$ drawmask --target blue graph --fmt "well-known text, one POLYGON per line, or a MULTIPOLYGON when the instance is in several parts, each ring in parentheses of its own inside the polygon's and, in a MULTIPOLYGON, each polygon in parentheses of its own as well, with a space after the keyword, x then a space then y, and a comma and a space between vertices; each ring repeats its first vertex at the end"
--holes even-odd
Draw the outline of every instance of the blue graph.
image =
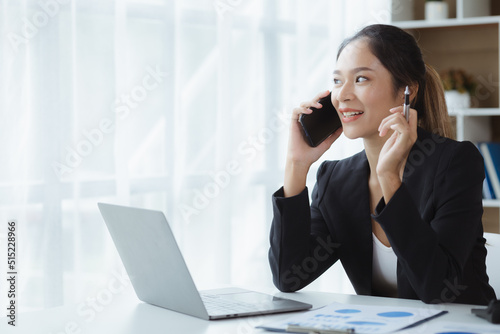
POLYGON ((346 323, 352 325, 362 325, 383 326, 387 324, 378 322, 364 321, 350 321, 346 323))
POLYGON ((413 313, 408 312, 404 312, 394 311, 395 312, 390 312, 378 313, 377 315, 382 317, 393 318, 397 318, 413 316, 413 313))

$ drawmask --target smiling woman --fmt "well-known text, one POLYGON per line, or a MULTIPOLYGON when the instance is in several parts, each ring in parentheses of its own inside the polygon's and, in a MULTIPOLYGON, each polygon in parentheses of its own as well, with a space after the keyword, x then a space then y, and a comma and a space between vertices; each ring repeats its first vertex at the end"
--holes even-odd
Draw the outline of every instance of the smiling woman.
POLYGON ((314 149, 306 144, 301 135, 297 120, 299 115, 312 113, 311 107, 321 108, 318 98, 327 96, 328 92, 319 93, 311 102, 305 102, 293 110, 286 164, 284 186, 272 195, 274 211, 269 258, 276 286, 283 291, 294 291, 309 285, 339 259, 358 294, 418 299, 428 303, 451 302, 474 304, 486 304, 496 296, 488 281, 485 264, 486 252, 482 226, 482 186, 484 171, 481 155, 472 143, 455 141, 439 135, 448 133, 444 93, 437 74, 424 63, 419 47, 413 37, 399 28, 388 25, 370 25, 342 43, 338 53, 331 98, 342 120, 344 133, 349 139, 362 138, 365 150, 346 159, 325 162, 320 166, 310 204, 305 182, 310 166, 324 154, 341 134, 339 130, 314 149), (314 250, 327 240, 336 248, 319 262, 314 250), (404 114, 405 86, 410 86, 411 107, 408 122, 404 114), (313 268, 306 263, 315 262, 313 268), (308 275, 300 275, 303 269, 308 275))

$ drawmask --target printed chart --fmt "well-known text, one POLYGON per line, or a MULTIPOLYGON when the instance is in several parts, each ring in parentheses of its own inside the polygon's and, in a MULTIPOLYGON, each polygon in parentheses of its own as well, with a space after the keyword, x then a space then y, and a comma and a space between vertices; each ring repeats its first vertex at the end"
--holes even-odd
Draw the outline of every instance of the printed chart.
POLYGON ((421 308, 387 307, 379 306, 349 305, 338 303, 334 303, 319 309, 301 314, 290 318, 284 321, 273 323, 259 327, 268 330, 285 332, 289 326, 294 327, 328 330, 347 331, 352 330, 356 333, 387 333, 413 326, 447 312, 441 310, 421 308))

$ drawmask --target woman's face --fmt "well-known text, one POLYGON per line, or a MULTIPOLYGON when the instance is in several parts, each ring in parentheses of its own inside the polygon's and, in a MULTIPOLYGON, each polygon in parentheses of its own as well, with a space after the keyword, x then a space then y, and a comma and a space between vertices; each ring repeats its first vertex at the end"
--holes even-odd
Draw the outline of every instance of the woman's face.
POLYGON ((349 138, 378 138, 378 128, 382 120, 391 114, 388 110, 404 103, 404 88, 394 94, 392 75, 371 52, 365 39, 361 39, 352 42, 345 47, 339 56, 333 78, 334 84, 332 91, 332 103, 336 107, 342 121, 344 134, 349 138))

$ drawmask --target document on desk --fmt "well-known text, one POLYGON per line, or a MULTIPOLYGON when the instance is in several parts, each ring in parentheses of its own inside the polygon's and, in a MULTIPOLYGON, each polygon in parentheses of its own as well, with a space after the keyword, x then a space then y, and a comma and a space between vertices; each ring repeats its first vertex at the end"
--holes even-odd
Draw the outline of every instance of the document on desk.
POLYGON ((500 326, 498 325, 485 323, 480 325, 458 324, 440 324, 436 326, 432 326, 426 329, 426 333, 433 334, 451 334, 455 333, 470 334, 496 334, 500 333, 500 326))
POLYGON ((293 316, 283 321, 276 322, 257 327, 267 330, 278 332, 302 332, 296 328, 303 328, 320 332, 337 331, 340 333, 387 333, 419 325, 421 323, 432 319, 446 313, 445 311, 429 308, 418 308, 357 305, 351 304, 333 303, 322 308, 293 316))

